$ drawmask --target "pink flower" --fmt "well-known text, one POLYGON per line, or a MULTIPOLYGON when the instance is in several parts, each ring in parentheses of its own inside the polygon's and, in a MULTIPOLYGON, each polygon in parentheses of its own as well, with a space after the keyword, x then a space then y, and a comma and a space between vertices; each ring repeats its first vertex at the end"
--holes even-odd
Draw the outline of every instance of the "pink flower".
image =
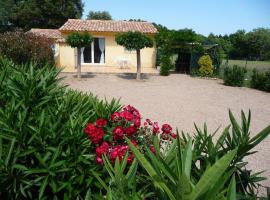
POLYGON ((126 128, 125 129, 125 133, 130 136, 136 133, 136 128, 134 126, 130 126, 126 128))
POLYGON ((156 151, 153 145, 152 144, 149 148, 151 152, 155 154, 156 152, 156 151))
POLYGON ((126 121, 132 121, 132 120, 134 117, 131 113, 127 111, 124 111, 120 113, 120 117, 124 118, 126 121))
POLYGON ((138 146, 137 142, 134 140, 132 140, 131 142, 136 148, 138 146))
POLYGON ((177 138, 177 134, 171 133, 172 138, 175 139, 177 138))
POLYGON ((103 162, 102 158, 98 157, 96 157, 96 163, 100 165, 104 164, 103 163, 103 162))
POLYGON ((153 124, 150 119, 146 119, 146 122, 150 125, 152 125, 153 124))
POLYGON ((84 130, 87 135, 91 134, 91 133, 95 132, 96 128, 94 124, 90 123, 88 123, 85 128, 85 130, 84 130))
POLYGON ((124 136, 124 128, 120 126, 118 126, 114 128, 113 131, 113 136, 115 140, 123 140, 124 136))
POLYGON ((134 160, 134 155, 133 154, 129 154, 127 161, 128 164, 132 164, 133 160, 134 160))
POLYGON ((102 142, 103 138, 103 137, 105 134, 104 130, 101 128, 96 128, 96 130, 90 137, 91 141, 95 144, 98 144, 102 142))
POLYGON ((139 128, 141 124, 141 120, 138 118, 137 118, 133 120, 134 126, 138 128, 138 126, 139 128))
POLYGON ((98 157, 102 157, 103 154, 107 154, 109 149, 109 144, 107 142, 103 142, 100 146, 96 148, 96 156, 98 157))
POLYGON ((85 132, 88 136, 92 142, 92 143, 97 144, 101 143, 103 139, 104 134, 105 134, 103 129, 102 128, 98 128, 93 125, 94 124, 89 123, 89 125, 88 123, 85 129, 85 132))
POLYGON ((96 121, 96 125, 99 127, 103 127, 107 125, 107 120, 101 118, 96 121))
POLYGON ((114 122, 118 121, 120 118, 120 113, 118 112, 114 112, 110 117, 110 119, 114 122))
POLYGON ((159 128, 160 129, 157 122, 154 122, 153 125, 153 132, 154 134, 158 134, 160 132, 159 128))
POLYGON ((168 134, 172 131, 172 127, 168 124, 164 124, 163 123, 162 128, 163 133, 168 134))
POLYGON ((114 163, 117 157, 119 158, 119 161, 123 161, 122 160, 128 148, 126 145, 122 146, 118 145, 119 146, 114 147, 111 152, 110 155, 110 160, 114 163))

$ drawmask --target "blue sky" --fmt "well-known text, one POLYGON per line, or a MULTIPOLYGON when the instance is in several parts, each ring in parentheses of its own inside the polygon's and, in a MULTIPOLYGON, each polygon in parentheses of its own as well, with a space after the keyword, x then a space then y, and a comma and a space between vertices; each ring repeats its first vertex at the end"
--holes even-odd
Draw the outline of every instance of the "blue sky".
POLYGON ((114 20, 135 19, 143 19, 147 21, 154 22, 167 26, 169 28, 174 29, 191 28, 197 32, 206 35, 210 33, 221 34, 230 34, 240 29, 244 29, 248 31, 258 27, 265 27, 270 28, 270 0, 83 0, 85 5, 84 12, 84 18, 90 10, 96 11, 100 11, 104 10, 109 11, 114 20))

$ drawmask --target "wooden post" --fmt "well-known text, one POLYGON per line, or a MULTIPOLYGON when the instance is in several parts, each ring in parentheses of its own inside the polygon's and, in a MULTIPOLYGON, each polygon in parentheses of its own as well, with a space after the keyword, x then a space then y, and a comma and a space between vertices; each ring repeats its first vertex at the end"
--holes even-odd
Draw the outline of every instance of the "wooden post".
POLYGON ((77 64, 78 62, 77 71, 77 78, 80 79, 81 79, 81 48, 79 47, 77 47, 77 64))
POLYGON ((137 80, 140 80, 141 78, 141 60, 140 53, 140 49, 138 49, 136 50, 137 58, 137 80))

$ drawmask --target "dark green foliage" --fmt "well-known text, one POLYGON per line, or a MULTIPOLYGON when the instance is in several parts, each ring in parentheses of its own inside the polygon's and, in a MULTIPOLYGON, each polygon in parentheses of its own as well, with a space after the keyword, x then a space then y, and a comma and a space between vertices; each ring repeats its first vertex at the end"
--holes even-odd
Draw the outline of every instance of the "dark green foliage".
POLYGON ((236 86, 240 87, 244 85, 245 76, 247 72, 246 68, 242 68, 236 65, 232 66, 234 67, 225 67, 224 70, 223 76, 224 84, 230 86, 236 86))
POLYGON ((170 55, 163 54, 161 57, 160 73, 160 75, 164 76, 168 76, 170 73, 170 71, 172 67, 171 58, 170 60, 170 55))
POLYGON ((98 175, 94 174, 94 175, 104 188, 106 192, 106 196, 114 200, 122 199, 126 200, 130 199, 135 200, 142 200, 147 199, 153 196, 153 193, 149 187, 151 185, 146 178, 140 171, 144 171, 138 166, 138 162, 135 158, 133 162, 130 166, 127 162, 128 155, 126 154, 123 160, 120 163, 118 157, 113 167, 111 163, 107 157, 103 157, 104 163, 105 168, 108 173, 110 177, 109 185, 101 179, 98 175))
POLYGON ((206 44, 215 43, 219 45, 218 50, 222 58, 239 59, 244 60, 248 59, 249 60, 270 60, 270 28, 258 28, 248 32, 243 30, 239 30, 229 35, 223 35, 225 36, 219 35, 209 34, 208 38, 203 38, 201 41, 206 44))
POLYGON ((259 72, 255 69, 254 69, 251 76, 250 86, 255 89, 258 89, 264 91, 270 92, 270 72, 259 72))
POLYGON ((51 45, 53 44, 53 41, 44 37, 34 35, 34 34, 17 31, 15 32, 7 32, 0 34, 0 57, 4 56, 8 58, 13 60, 14 63, 20 64, 27 63, 31 61, 36 62, 38 67, 43 67, 47 63, 54 64, 54 57, 51 45))
POLYGON ((118 34, 115 39, 117 43, 118 44, 125 47, 128 50, 139 50, 148 47, 153 47, 153 41, 151 38, 140 32, 128 32, 126 33, 118 34))
POLYGON ((93 37, 88 33, 86 32, 82 33, 78 32, 76 32, 71 34, 67 37, 66 42, 66 43, 70 45, 72 48, 76 48, 76 47, 80 48, 85 47, 91 45, 92 41, 93 41, 93 37))
POLYGON ((112 17, 108 11, 90 11, 88 15, 87 14, 87 19, 90 20, 112 20, 112 17))
POLYGON ((99 117, 107 117, 113 112, 117 111, 120 107, 118 101, 107 102, 101 101, 91 94, 88 95, 66 89, 58 83, 62 80, 58 78, 59 70, 45 67, 38 69, 32 64, 18 66, 9 61, 0 59, 0 90, 1 88, 0 98, 0 199, 83 199, 91 193, 97 193, 100 187, 99 183, 94 181, 92 173, 94 169, 99 174, 101 169, 97 167, 94 160, 95 156, 93 150, 90 146, 90 142, 83 132, 86 123, 90 121, 94 121, 99 117))
POLYGON ((12 27, 15 28, 21 28, 26 31, 32 28, 60 28, 68 19, 73 18, 81 18, 83 10, 83 4, 81 0, 62 0, 58 1, 52 0, 15 0, 0 0, 0 25, 2 25, 1 29, 6 30, 12 27))

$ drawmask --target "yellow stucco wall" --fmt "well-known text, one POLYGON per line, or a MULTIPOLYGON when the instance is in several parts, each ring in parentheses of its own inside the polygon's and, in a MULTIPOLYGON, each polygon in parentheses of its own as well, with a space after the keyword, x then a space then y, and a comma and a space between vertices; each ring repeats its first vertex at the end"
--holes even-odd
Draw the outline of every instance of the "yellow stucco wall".
MULTIPOLYGON (((107 70, 110 67, 120 67, 119 60, 124 59, 128 61, 128 69, 135 69, 137 65, 136 62, 136 51, 130 52, 125 50, 122 46, 118 45, 115 41, 115 34, 109 33, 89 33, 94 37, 105 37, 105 64, 82 64, 82 70, 86 72, 88 68, 91 72, 91 66, 99 67, 106 67, 107 70)), ((75 65, 76 67, 76 50, 64 43, 59 43, 59 61, 56 65, 64 68, 63 72, 75 72, 76 70, 75 65)), ((141 58, 142 72, 146 68, 155 68, 156 54, 156 47, 152 48, 145 48, 141 50, 141 58)), ((61 33, 65 37, 69 34, 65 33, 61 33)), ((153 34, 148 36, 153 37, 153 34)))

